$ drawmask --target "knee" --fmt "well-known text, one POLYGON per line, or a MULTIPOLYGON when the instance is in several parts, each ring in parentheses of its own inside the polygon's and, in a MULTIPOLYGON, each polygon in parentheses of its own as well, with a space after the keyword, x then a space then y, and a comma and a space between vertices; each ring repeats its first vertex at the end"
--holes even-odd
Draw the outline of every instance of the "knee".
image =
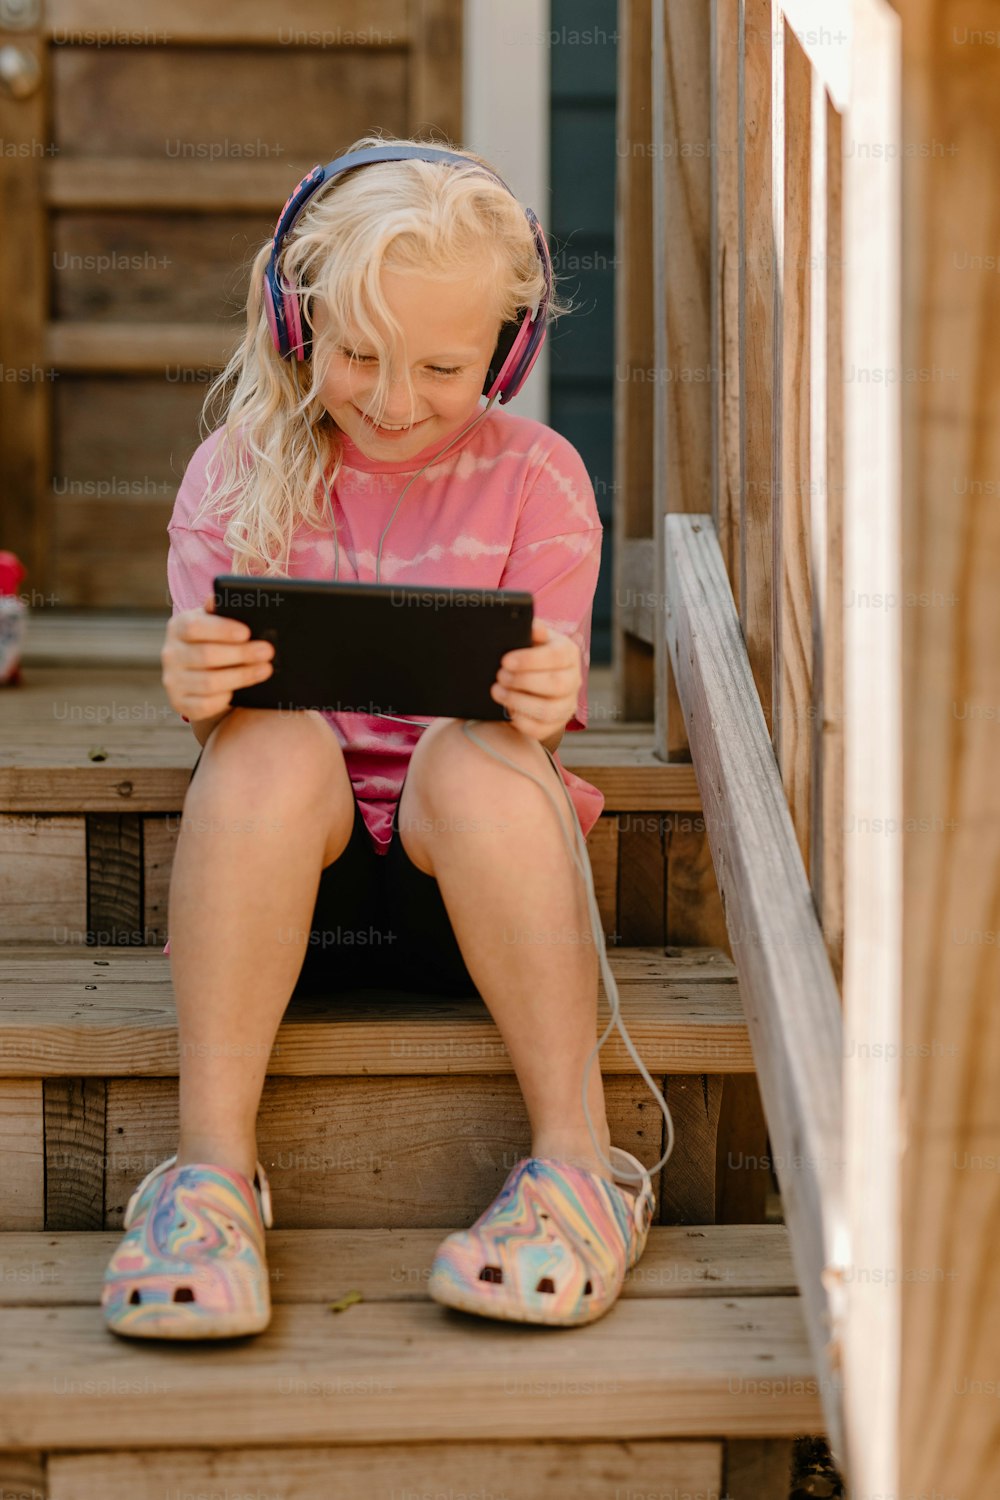
POLYGON ((494 806, 526 795, 525 777, 519 773, 520 768, 540 779, 548 763, 542 747, 524 736, 509 723, 498 721, 479 722, 471 726, 476 738, 505 759, 498 760, 463 731, 464 720, 448 719, 436 723, 427 730, 413 751, 409 772, 419 783, 422 798, 432 805, 454 811, 457 805, 481 808, 487 803, 494 806))
POLYGON ((343 753, 331 726, 314 709, 291 712, 237 707, 218 724, 203 749, 202 763, 191 789, 196 787, 204 769, 207 773, 204 784, 214 781, 235 799, 313 798, 320 787, 328 785, 338 761, 343 765, 343 753))

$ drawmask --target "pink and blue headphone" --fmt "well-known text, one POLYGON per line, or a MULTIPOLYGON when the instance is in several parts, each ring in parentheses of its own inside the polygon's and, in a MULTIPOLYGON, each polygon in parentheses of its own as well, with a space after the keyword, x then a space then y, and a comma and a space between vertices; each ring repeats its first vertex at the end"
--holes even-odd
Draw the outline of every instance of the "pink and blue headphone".
MULTIPOLYGON (((296 288, 280 279, 279 262, 285 238, 295 225, 312 196, 334 178, 358 166, 379 162, 412 159, 470 165, 469 157, 438 147, 388 144, 346 154, 323 166, 317 165, 298 184, 284 205, 273 235, 271 254, 265 269, 263 291, 266 314, 275 349, 284 360, 294 356, 299 363, 311 356, 312 340, 307 318, 300 316, 301 303, 296 288)), ((546 314, 552 287, 552 265, 544 232, 531 208, 524 208, 545 277, 545 290, 536 309, 525 309, 519 319, 503 324, 487 371, 482 394, 489 399, 498 394, 501 405, 511 400, 521 389, 540 352, 546 336, 546 314)), ((511 191, 497 174, 473 161, 475 169, 489 176, 511 191)))

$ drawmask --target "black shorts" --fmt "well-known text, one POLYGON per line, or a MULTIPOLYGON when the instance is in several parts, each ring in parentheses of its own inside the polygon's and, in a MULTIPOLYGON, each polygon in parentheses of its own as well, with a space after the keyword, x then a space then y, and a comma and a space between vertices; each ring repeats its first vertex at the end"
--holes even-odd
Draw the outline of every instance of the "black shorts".
MULTIPOLYGON (((459 948, 436 878, 420 870, 408 857, 398 831, 399 801, 394 809, 390 843, 384 856, 375 853, 355 795, 353 828, 347 845, 339 858, 322 871, 304 960, 294 991, 300 994, 362 988, 399 989, 453 996, 479 995, 459 948)), ((192 779, 202 756, 200 752, 191 775, 192 779)))

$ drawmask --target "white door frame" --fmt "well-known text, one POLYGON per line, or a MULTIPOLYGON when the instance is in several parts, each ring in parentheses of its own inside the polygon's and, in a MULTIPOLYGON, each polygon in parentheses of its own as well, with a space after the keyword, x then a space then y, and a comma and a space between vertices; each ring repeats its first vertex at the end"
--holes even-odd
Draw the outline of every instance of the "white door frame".
MULTIPOLYGON (((487 157, 524 205, 532 208, 548 232, 551 200, 549 176, 550 95, 550 0, 464 0, 463 145, 487 157)), ((547 423, 548 419, 548 345, 544 346, 521 394, 510 405, 511 410, 547 423)))

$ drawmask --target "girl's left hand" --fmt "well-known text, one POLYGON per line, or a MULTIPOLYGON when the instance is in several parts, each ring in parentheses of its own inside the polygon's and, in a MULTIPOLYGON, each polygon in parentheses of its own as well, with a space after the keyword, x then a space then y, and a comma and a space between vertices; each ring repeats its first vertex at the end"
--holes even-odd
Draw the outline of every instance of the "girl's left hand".
POLYGON ((563 731, 576 710, 582 675, 581 655, 578 647, 570 638, 555 631, 535 618, 532 623, 532 647, 506 653, 502 659, 496 682, 490 688, 494 700, 502 704, 510 721, 526 737, 544 741, 563 731))

